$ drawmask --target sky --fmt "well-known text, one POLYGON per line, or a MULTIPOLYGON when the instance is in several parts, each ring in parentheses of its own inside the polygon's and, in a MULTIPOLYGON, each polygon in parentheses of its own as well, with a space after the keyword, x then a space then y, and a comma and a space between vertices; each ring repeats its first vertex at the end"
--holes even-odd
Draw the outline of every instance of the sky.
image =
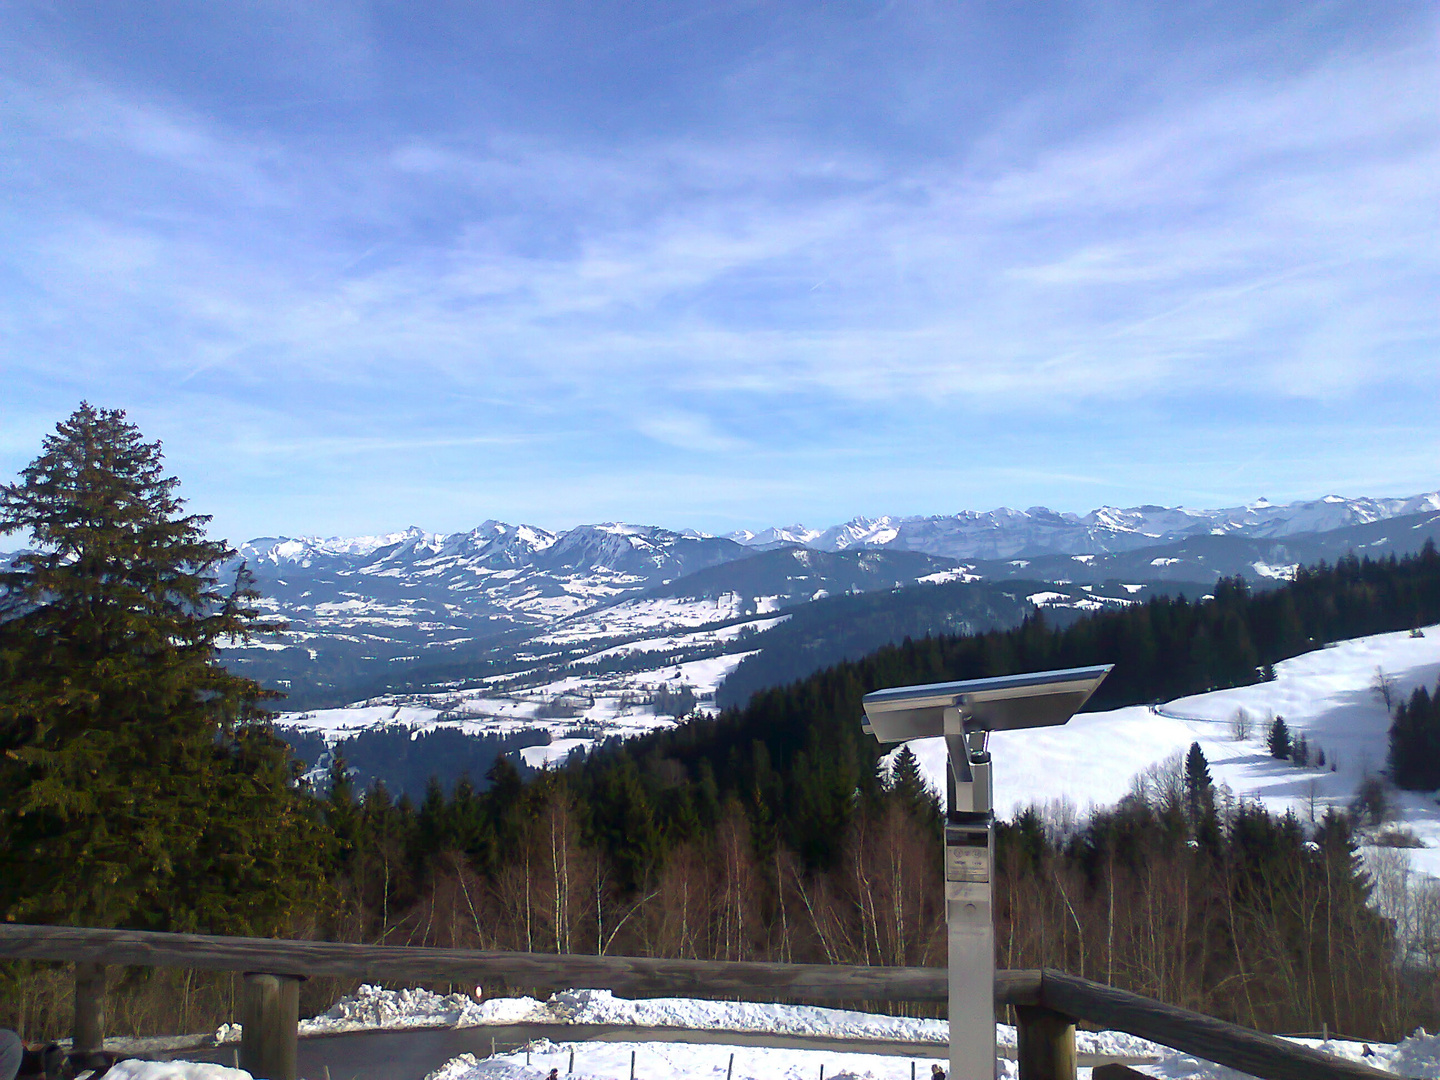
POLYGON ((126 409, 219 536, 367 534, 409 526, 455 532, 490 518, 554 528, 614 519, 712 531, 1033 504, 1074 511, 1148 503, 1210 507, 1336 495, 1404 495, 1440 488, 1440 6, 1427 2, 861 3, 837 0, 412 4, 0 2, 0 481, 9 482, 78 402, 126 409))

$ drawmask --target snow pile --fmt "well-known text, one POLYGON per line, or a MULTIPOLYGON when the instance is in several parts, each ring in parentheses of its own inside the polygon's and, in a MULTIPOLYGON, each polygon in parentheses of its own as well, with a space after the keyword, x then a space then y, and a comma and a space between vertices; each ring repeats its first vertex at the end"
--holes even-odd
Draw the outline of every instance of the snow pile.
POLYGON ((304 1034, 372 1029, 398 1029, 422 1027, 454 1027, 467 1021, 467 1012, 478 1004, 471 998, 458 993, 441 996, 425 989, 386 990, 374 985, 362 984, 354 995, 343 998, 318 1017, 302 1022, 301 1029, 304 1034))
MULTIPOLYGON (((1157 1058, 1174 1052, 1165 1047, 1128 1033, 1116 1031, 1077 1031, 1075 1036, 1077 1052, 1083 1054, 1107 1055, 1122 1058, 1157 1058)), ((1014 1026, 997 1025, 997 1045, 1012 1048, 1018 1045, 1014 1026)))
POLYGON ((944 1043, 948 1038, 948 1024, 942 1020, 898 1017, 811 1006, 667 998, 636 1000, 621 998, 606 990, 572 990, 554 995, 546 1004, 556 1021, 583 1024, 621 1024, 655 1027, 673 1027, 735 1031, 760 1031, 781 1034, 944 1043))
MULTIPOLYGON (((459 993, 440 995, 424 989, 387 990, 375 985, 362 984, 354 995, 342 998, 320 1015, 300 1021, 298 1029, 301 1037, 362 1031, 481 1026, 486 1024, 543 1023, 565 1022, 540 1001, 529 997, 506 998, 478 1001, 459 993)), ((216 1030, 215 1041, 220 1044, 239 1042, 243 1032, 242 1024, 223 1024, 216 1030)))
POLYGON ((252 1080, 251 1074, 245 1071, 214 1064, 183 1061, 147 1061, 135 1059, 120 1060, 105 1073, 107 1080, 252 1080))
POLYGON ((1440 1077, 1440 1035, 1428 1035, 1423 1028, 1417 1030, 1414 1035, 1402 1041, 1384 1061, 1384 1067, 1397 1074, 1422 1080, 1435 1080, 1440 1077))
POLYGON ((454 1058, 427 1075, 426 1080, 518 1080, 532 1077, 537 1080, 545 1074, 532 1068, 516 1067, 498 1060, 482 1059, 473 1054, 467 1053, 454 1058))
MULTIPOLYGON (((328 1034, 347 1031, 480 1026, 525 1023, 626 1026, 736 1032, 760 1032, 782 1035, 942 1044, 948 1042, 948 1022, 939 1019, 911 1018, 812 1006, 673 998, 625 999, 607 990, 578 989, 556 993, 544 1002, 527 997, 474 1000, 464 994, 439 995, 423 989, 387 990, 363 984, 355 995, 341 999, 321 1016, 300 1022, 301 1035, 328 1034)), ((1083 1052, 1135 1057, 1159 1055, 1161 1049, 1141 1039, 1118 1032, 1079 1032, 1076 1045, 1083 1052)), ((998 1045, 1014 1048, 1017 1042, 1014 1027, 997 1025, 998 1045)), ((239 1025, 226 1025, 217 1035, 218 1042, 239 1039, 239 1025)))
MULTIPOLYGON (((1298 1038, 1289 1040, 1342 1058, 1414 1080, 1440 1080, 1440 1035, 1431 1035, 1421 1028, 1398 1044, 1370 1043, 1332 1039, 1326 1041, 1298 1038)), ((1217 1075, 1228 1079, 1233 1073, 1218 1073, 1217 1075)), ((1198 1072, 1195 1076, 1209 1076, 1198 1072)))
MULTIPOLYGON (((948 1025, 942 1020, 897 1017, 821 1007, 669 998, 633 1000, 617 997, 608 990, 579 989, 555 993, 545 1003, 529 997, 499 998, 477 1001, 463 994, 440 995, 423 989, 388 990, 363 984, 354 995, 342 999, 320 1016, 300 1022, 301 1035, 364 1030, 478 1026, 522 1023, 623 1025, 735 1031, 758 1031, 781 1034, 944 1043, 948 1037, 948 1025)), ((240 1025, 224 1025, 217 1034, 217 1041, 232 1041, 240 1035, 240 1025)))
POLYGON ((425 989, 386 990, 374 985, 362 984, 354 995, 341 999, 320 1016, 300 1022, 300 1034, 306 1035, 365 1030, 471 1026, 531 1022, 555 1022, 546 1005, 532 998, 500 998, 480 1002, 460 992, 441 996, 425 989))

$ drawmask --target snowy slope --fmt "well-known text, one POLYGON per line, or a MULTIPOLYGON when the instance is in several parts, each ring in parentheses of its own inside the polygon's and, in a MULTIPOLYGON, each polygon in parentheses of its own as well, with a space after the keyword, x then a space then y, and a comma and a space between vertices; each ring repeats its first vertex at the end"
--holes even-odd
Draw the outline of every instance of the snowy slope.
MULTIPOLYGON (((1306 820, 1322 815, 1327 805, 1348 807, 1361 780, 1385 768, 1390 713, 1371 687, 1379 668, 1396 681, 1397 701, 1422 685, 1432 690, 1440 673, 1440 626, 1424 628, 1424 637, 1414 638, 1403 632, 1349 640, 1279 663, 1274 681, 1179 699, 1162 706, 1158 714, 1142 706, 1078 715, 1065 727, 993 734, 995 804, 998 815, 1009 818, 1026 806, 1067 801, 1083 811, 1088 804, 1111 805, 1125 795, 1140 772, 1199 742, 1209 762, 1213 779, 1240 797, 1257 800, 1277 812, 1292 810, 1306 820), (1313 751, 1324 749, 1328 765, 1306 769, 1270 758, 1265 743, 1268 722, 1282 715, 1294 735, 1305 735, 1313 751), (1235 739, 1234 714, 1243 709, 1251 719, 1249 738, 1235 739)), ((1399 823, 1412 830, 1427 846, 1409 851, 1415 869, 1440 877, 1440 808, 1431 794, 1397 792, 1399 823)), ((929 781, 943 791, 945 751, 940 739, 912 743, 929 781)))
MULTIPOLYGON (((338 708, 285 712, 276 719, 276 728, 321 735, 331 745, 350 735, 385 726, 401 726, 418 733, 443 727, 480 736, 535 731, 547 734, 550 743, 524 749, 520 755, 528 766, 559 765, 576 749, 588 749, 604 738, 637 736, 675 723, 675 717, 660 712, 654 700, 661 691, 676 694, 687 689, 706 710, 718 685, 750 652, 744 647, 749 636, 779 624, 784 615, 718 623, 705 620, 705 609, 644 610, 628 613, 651 630, 619 645, 576 654, 571 669, 558 673, 545 664, 484 680, 469 688, 414 695, 391 695, 338 708), (685 625, 691 619, 702 622, 697 628, 685 625)), ((730 614, 729 607, 709 608, 709 616, 730 614)))

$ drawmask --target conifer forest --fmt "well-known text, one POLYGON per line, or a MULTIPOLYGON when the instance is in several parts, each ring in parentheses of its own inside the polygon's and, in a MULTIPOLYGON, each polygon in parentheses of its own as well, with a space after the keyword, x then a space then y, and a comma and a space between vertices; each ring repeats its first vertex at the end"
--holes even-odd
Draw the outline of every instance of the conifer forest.
MULTIPOLYGON (((160 454, 121 413, 85 405, 59 426, 17 482, 0 490, 0 529, 33 539, 0 579, 0 906, 7 921, 550 952, 934 966, 945 963, 940 806, 907 749, 881 770, 881 747, 860 731, 861 696, 883 687, 1114 662, 1090 709, 1149 702, 1265 679, 1273 664, 1335 640, 1440 622, 1440 556, 1432 545, 1415 556, 1301 567, 1292 582, 1259 594, 1228 578, 1204 601, 1162 597, 1053 629, 1039 612, 1013 630, 908 641, 756 695, 744 706, 619 744, 524 781, 506 756, 447 790, 434 779, 420 800, 393 799, 380 782, 357 791, 345 761, 335 761, 326 785, 302 785, 288 747, 265 724, 274 694, 225 670, 216 657, 222 641, 277 629, 259 619, 249 578, 217 579, 227 546, 205 538, 205 517, 188 514, 160 454)), ((1087 817, 1036 807, 998 829, 997 940, 1001 967, 1054 967, 1265 1030, 1389 1038, 1440 1021, 1439 956, 1406 946, 1370 901, 1377 884, 1359 862, 1356 817, 1333 809, 1314 821, 1277 816, 1216 789, 1200 748, 1143 776, 1123 802, 1087 817)), ((110 1010, 115 1031, 200 1031, 234 1018, 235 979, 210 973, 132 970, 112 979, 110 1010)), ((34 1038, 61 1036, 69 1027, 69 975, 62 966, 13 962, 0 966, 0 1022, 34 1038)), ((1389 769, 1396 785, 1440 787, 1440 692, 1419 691, 1396 707, 1389 769)), ((347 987, 319 979, 305 985, 303 1006, 319 1010, 347 987)))

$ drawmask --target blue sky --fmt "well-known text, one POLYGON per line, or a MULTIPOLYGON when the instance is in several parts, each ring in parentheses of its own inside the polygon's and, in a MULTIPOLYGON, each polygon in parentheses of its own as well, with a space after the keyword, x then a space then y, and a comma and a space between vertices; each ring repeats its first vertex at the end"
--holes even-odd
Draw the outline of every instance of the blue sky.
POLYGON ((1407 494, 1440 487, 1440 47, 1440 9, 1432 3, 672 3, 283 3, 0 3, 0 475, 11 478, 80 399, 125 409, 149 437, 162 439, 183 492, 222 536, 465 529, 488 517, 552 527, 615 519, 711 529, 1042 504, 1065 510, 1149 502, 1210 506, 1335 494, 1407 494))

